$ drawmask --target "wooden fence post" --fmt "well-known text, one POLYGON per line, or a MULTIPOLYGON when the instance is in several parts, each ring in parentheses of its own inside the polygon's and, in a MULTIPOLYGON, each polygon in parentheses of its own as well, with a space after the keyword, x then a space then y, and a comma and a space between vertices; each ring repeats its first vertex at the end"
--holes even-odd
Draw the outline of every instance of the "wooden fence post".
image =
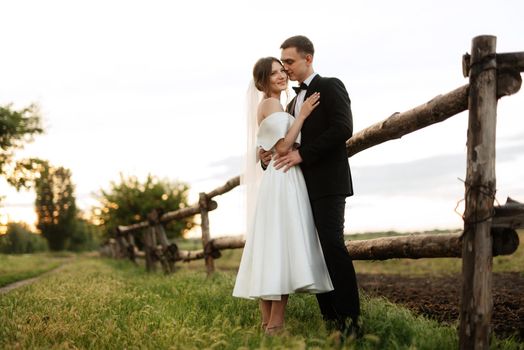
POLYGON ((163 209, 153 209, 147 216, 147 218, 153 238, 155 243, 153 248, 157 258, 160 262, 162 266, 164 273, 168 274, 172 272, 171 265, 168 260, 168 255, 169 243, 167 237, 163 228, 160 222, 160 219, 163 213, 163 209), (156 246, 160 243, 160 247, 156 246))
POLYGON ((129 244, 129 256, 132 262, 136 265, 138 265, 137 261, 136 260, 136 253, 138 250, 136 246, 136 245, 133 234, 132 234, 128 232, 128 233, 125 234, 125 238, 129 244))
POLYGON ((168 274, 173 273, 175 269, 174 265, 176 256, 173 256, 168 239, 163 226, 160 220, 163 214, 163 210, 159 209, 154 209, 150 216, 150 222, 154 225, 153 228, 156 236, 157 242, 159 242, 162 248, 161 255, 161 262, 165 273, 168 274))
POLYGON ((118 248, 119 254, 118 258, 121 258, 128 257, 129 248, 128 250, 129 245, 125 238, 119 235, 116 235, 116 239, 118 248))
POLYGON ((148 272, 152 272, 156 270, 156 259, 157 261, 156 252, 156 238, 154 234, 154 227, 148 227, 143 234, 143 238, 146 263, 146 269, 148 272))
POLYGON ((128 232, 127 234, 126 232, 126 236, 128 241, 130 245, 136 248, 136 245, 133 234, 128 232))
POLYGON ((175 272, 175 267, 176 253, 178 249, 173 250, 173 245, 175 244, 170 244, 168 240, 166 235, 165 230, 162 224, 156 224, 155 228, 158 240, 162 246, 162 252, 164 259, 165 265, 164 267, 166 275, 175 272))
POLYGON ((201 192, 199 195, 199 202, 201 218, 202 240, 203 248, 205 256, 205 262, 207 270, 207 274, 209 275, 214 272, 214 261, 212 255, 207 252, 208 243, 210 240, 209 219, 208 216, 208 204, 209 200, 205 192, 201 192))
POLYGON ((497 95, 496 36, 478 36, 473 39, 470 64, 469 115, 467 139, 467 169, 465 191, 464 229, 462 250, 463 268, 462 266, 463 281, 460 312, 460 349, 489 349, 490 327, 493 304, 492 297, 492 244, 491 227, 496 186, 495 167, 495 151, 497 95))
POLYGON ((116 241, 114 238, 110 238, 108 242, 110 249, 111 258, 118 258, 118 248, 116 242, 116 241))

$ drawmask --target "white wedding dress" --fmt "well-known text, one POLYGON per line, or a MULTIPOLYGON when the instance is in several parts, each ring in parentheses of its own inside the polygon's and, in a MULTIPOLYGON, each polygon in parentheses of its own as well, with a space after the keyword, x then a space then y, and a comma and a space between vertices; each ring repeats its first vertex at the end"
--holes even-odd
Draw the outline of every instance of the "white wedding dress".
MULTIPOLYGON (((299 292, 322 293, 333 289, 320 244, 315 228, 306 186, 300 167, 295 165, 285 173, 274 168, 271 161, 261 179, 253 220, 248 223, 245 245, 232 296, 251 299, 258 298, 266 300, 280 300, 281 295, 299 292)), ((265 118, 260 124, 257 136, 257 146, 267 150, 273 149, 274 145, 285 136, 294 119, 291 115, 285 112, 276 112, 265 118)), ((296 142, 300 144, 300 134, 296 142)))

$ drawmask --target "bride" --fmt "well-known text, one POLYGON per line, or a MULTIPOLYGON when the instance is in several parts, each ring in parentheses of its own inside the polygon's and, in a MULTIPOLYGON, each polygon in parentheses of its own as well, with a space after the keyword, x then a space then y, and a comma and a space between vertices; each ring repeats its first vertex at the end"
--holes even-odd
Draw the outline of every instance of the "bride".
POLYGON ((319 104, 320 95, 316 93, 305 100, 299 116, 296 118, 285 112, 280 102, 281 93, 287 90, 288 77, 280 61, 273 57, 266 57, 258 60, 253 69, 253 84, 263 95, 256 112, 256 116, 248 116, 248 133, 255 135, 252 146, 248 146, 248 162, 244 180, 247 188, 248 213, 246 241, 232 296, 259 300, 263 329, 268 336, 278 333, 283 329, 285 310, 289 294, 300 292, 323 293, 333 289, 315 227, 305 182, 299 165, 292 167, 286 172, 272 167, 273 159, 263 173, 257 189, 250 190, 256 179, 255 173, 261 170, 255 159, 258 147, 280 155, 285 155, 300 144, 300 130, 304 122, 310 114, 319 104), (254 203, 254 209, 250 212, 249 203, 254 203))

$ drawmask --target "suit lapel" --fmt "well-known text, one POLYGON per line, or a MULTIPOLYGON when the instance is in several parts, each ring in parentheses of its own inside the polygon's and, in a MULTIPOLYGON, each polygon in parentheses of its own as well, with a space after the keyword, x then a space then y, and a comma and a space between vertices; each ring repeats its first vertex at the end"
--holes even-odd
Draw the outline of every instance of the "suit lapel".
POLYGON ((308 98, 310 96, 316 91, 318 91, 318 84, 320 80, 320 76, 318 74, 314 76, 314 77, 308 86, 304 100, 308 98))
MULTIPOLYGON (((318 86, 317 86, 320 80, 320 77, 317 73, 308 86, 304 100, 306 99, 316 91, 318 91, 318 86)), ((297 99, 296 95, 292 100, 287 106, 287 107, 286 111, 290 114, 294 116, 295 116, 295 107, 297 99)))
POLYGON ((296 101, 297 100, 296 95, 292 100, 287 106, 286 111, 293 116, 294 116, 294 112, 296 101))

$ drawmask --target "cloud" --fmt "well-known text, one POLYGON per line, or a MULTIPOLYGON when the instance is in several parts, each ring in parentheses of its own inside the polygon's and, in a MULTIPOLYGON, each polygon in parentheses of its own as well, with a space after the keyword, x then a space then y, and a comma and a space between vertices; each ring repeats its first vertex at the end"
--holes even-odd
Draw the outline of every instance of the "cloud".
POLYGON ((521 132, 513 135, 507 136, 501 138, 497 138, 497 142, 513 142, 522 143, 524 139, 524 132, 521 132))
POLYGON ((357 194, 366 195, 405 195, 423 192, 427 193, 429 189, 444 187, 458 181, 457 177, 464 177, 466 158, 465 154, 455 154, 451 155, 437 156, 404 163, 376 165, 378 166, 354 167, 352 169, 354 187, 357 194))
POLYGON ((236 176, 240 175, 242 168, 242 156, 238 155, 228 157, 221 160, 215 161, 208 164, 208 168, 211 170, 205 176, 195 179, 194 182, 201 182, 213 179, 226 181, 236 176))
MULTIPOLYGON (((460 179, 464 180, 466 176, 466 152, 462 154, 450 154, 430 157, 409 162, 360 167, 352 167, 353 180, 356 193, 363 195, 381 195, 385 196, 396 195, 413 195, 420 194, 426 196, 429 192, 438 196, 450 194, 458 188, 462 189, 463 185, 460 179)), ((496 160, 497 165, 518 161, 518 156, 524 156, 524 142, 520 139, 520 143, 497 149, 496 160)), ((519 165, 515 164, 515 169, 522 169, 524 164, 519 165)))
MULTIPOLYGON (((420 194, 424 196, 431 192, 437 195, 446 195, 458 188, 462 191, 466 173, 466 153, 440 155, 401 163, 390 163, 372 166, 352 166, 352 174, 354 186, 357 195, 381 195, 385 196, 400 195, 413 195, 420 194)), ((208 167, 210 171, 204 176, 193 180, 197 182, 209 180, 218 180, 225 181, 240 174, 242 157, 238 155, 229 157, 209 163, 208 167)), ((497 148, 496 160, 497 165, 518 161, 519 156, 524 156, 524 138, 515 136, 510 139, 517 142, 510 146, 497 148)), ((515 164, 515 169, 521 169, 524 165, 515 164)))

